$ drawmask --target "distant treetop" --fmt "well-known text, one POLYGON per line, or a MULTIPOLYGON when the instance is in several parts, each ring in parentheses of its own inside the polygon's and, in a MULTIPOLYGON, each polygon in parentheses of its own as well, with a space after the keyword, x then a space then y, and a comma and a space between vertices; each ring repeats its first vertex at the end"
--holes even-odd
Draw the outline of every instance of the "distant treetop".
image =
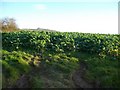
POLYGON ((0 19, 0 30, 3 32, 9 32, 18 30, 18 25, 17 27, 16 20, 13 18, 9 18, 8 17, 0 19))

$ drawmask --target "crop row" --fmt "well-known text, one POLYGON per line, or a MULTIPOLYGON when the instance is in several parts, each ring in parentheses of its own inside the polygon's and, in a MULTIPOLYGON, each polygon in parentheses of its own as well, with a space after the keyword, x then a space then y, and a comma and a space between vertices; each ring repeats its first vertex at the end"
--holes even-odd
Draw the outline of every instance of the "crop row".
POLYGON ((120 37, 120 35, 108 34, 92 34, 88 33, 68 32, 47 32, 41 31, 43 32, 35 31, 22 31, 18 32, 14 32, 6 33, 2 33, 2 43, 3 49, 8 49, 8 50, 12 49, 13 50, 22 49, 26 49, 35 50, 39 52, 42 51, 50 51, 57 52, 74 51, 84 51, 90 53, 95 53, 99 54, 101 53, 108 54, 112 54, 117 56, 118 54, 118 49, 120 45, 119 39, 120 37))

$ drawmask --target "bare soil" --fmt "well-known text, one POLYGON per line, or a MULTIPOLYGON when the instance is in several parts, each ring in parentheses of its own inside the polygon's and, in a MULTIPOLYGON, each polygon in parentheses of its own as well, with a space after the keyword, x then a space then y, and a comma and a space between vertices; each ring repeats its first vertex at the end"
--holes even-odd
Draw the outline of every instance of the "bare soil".
POLYGON ((72 78, 74 83, 77 89, 78 88, 94 88, 94 85, 89 83, 85 80, 83 79, 85 78, 83 78, 85 74, 86 66, 84 63, 80 63, 80 68, 79 66, 78 70, 76 70, 73 74, 72 78))
MULTIPOLYGON (((99 87, 95 85, 97 84, 89 83, 87 82, 89 81, 87 81, 83 78, 85 74, 86 68, 87 67, 85 63, 81 62, 80 65, 80 67, 73 73, 72 78, 73 82, 75 86, 75 88, 93 88, 97 87, 97 88, 99 87)), ((22 75, 20 79, 17 81, 16 85, 12 86, 15 88, 31 88, 30 82, 31 78, 30 77, 26 75, 22 75)), ((35 74, 33 73, 37 70, 33 71, 31 71, 31 74, 35 74)), ((47 79, 46 82, 47 84, 47 79)))

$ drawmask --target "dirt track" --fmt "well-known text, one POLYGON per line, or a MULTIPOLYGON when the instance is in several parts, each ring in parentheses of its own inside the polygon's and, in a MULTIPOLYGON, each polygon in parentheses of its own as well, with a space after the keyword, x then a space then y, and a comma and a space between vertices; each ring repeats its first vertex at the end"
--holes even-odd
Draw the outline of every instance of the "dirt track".
MULTIPOLYGON (((98 89, 98 86, 97 85, 92 83, 93 84, 86 82, 88 81, 84 80, 83 76, 84 76, 86 68, 86 65, 82 62, 81 64, 80 62, 80 67, 73 73, 72 78, 73 82, 75 86, 75 88, 93 88, 97 87, 98 89)), ((22 75, 21 77, 17 82, 15 86, 12 87, 16 88, 31 88, 30 81, 30 77, 26 75, 22 75)), ((33 74, 34 71, 33 70, 31 74, 33 74)))

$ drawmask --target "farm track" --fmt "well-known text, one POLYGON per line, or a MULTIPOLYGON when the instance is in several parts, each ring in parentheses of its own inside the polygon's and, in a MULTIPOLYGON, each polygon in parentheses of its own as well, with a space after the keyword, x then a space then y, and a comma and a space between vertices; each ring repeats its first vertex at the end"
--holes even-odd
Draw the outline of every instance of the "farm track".
MULTIPOLYGON (((86 65, 82 62, 81 64, 80 62, 80 67, 73 73, 72 78, 73 82, 75 86, 75 88, 93 88, 97 87, 97 88, 99 87, 91 83, 89 83, 85 80, 84 79, 83 77, 85 73, 86 67, 86 65)), ((17 81, 16 85, 13 86, 13 88, 32 88, 31 85, 31 76, 33 75, 34 77, 34 73, 37 71, 38 73, 38 69, 34 71, 33 69, 30 73, 30 77, 29 75, 22 75, 21 78, 17 81)), ((43 73, 44 75, 44 72, 43 73)), ((47 84, 47 81, 46 82, 47 84)))
POLYGON ((78 88, 94 88, 94 85, 89 83, 85 80, 84 80, 83 76, 85 75, 86 66, 83 62, 81 63, 80 64, 80 68, 79 66, 78 70, 76 70, 73 74, 72 78, 74 83, 77 89, 78 88))
POLYGON ((14 85, 9 88, 32 88, 31 83, 31 77, 35 75, 34 74, 36 70, 34 72, 33 68, 30 73, 29 71, 29 74, 24 74, 17 80, 15 85, 14 85))

